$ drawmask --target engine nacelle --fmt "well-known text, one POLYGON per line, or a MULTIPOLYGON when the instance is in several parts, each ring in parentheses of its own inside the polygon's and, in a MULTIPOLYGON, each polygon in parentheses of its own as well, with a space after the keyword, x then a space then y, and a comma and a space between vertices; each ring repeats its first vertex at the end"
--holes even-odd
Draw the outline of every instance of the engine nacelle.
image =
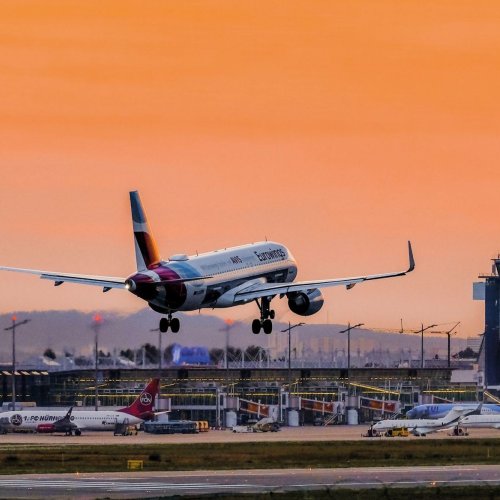
POLYGON ((288 300, 288 305, 291 311, 298 315, 305 316, 309 316, 315 314, 322 308, 324 301, 321 291, 318 289, 311 289, 304 292, 292 292, 287 294, 288 300))

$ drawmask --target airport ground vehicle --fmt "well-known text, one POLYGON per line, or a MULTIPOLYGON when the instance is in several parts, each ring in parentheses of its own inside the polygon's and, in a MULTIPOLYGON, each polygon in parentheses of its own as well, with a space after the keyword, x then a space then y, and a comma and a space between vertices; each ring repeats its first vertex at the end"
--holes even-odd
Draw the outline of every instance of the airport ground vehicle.
POLYGON ((209 430, 209 426, 208 421, 195 421, 195 423, 197 427, 197 432, 208 432, 209 430))
POLYGON ((385 436, 390 437, 408 437, 409 433, 408 428, 404 427, 394 427, 393 429, 389 429, 385 434, 385 436))
POLYGON ((377 430, 373 429, 373 425, 371 425, 368 429, 366 433, 367 434, 362 434, 362 437, 380 437, 381 435, 377 430))
POLYGON ((255 432, 253 425, 236 425, 238 426, 233 426, 232 431, 234 433, 251 433, 255 432))
POLYGON ((127 419, 126 420, 122 422, 118 422, 115 426, 114 433, 115 436, 120 435, 124 436, 133 435, 137 435, 138 433, 137 425, 130 424, 127 419))

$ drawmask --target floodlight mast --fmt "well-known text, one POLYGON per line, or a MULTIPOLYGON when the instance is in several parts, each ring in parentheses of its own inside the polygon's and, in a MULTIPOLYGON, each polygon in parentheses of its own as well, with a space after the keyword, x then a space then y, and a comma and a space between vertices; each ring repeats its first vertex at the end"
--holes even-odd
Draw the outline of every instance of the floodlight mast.
POLYGON ((93 317, 93 321, 91 326, 95 333, 95 336, 94 340, 95 344, 95 411, 98 411, 98 334, 103 322, 102 316, 96 313, 93 317))
POLYGON ((348 359, 347 368, 349 372, 350 366, 350 350, 351 352, 350 345, 350 334, 351 330, 364 326, 364 323, 359 323, 353 326, 351 326, 349 321, 348 326, 346 329, 340 331, 339 333, 346 333, 347 331, 348 337, 348 359))
POLYGON ((16 385, 15 381, 16 367, 15 340, 16 327, 23 325, 32 320, 26 319, 17 323, 17 318, 14 314, 11 319, 12 319, 12 326, 3 329, 6 331, 12 330, 12 410, 15 411, 16 399, 16 385))
POLYGON ((281 330, 282 333, 288 332, 288 390, 290 393, 291 389, 291 333, 290 333, 292 329, 301 326, 305 324, 306 323, 301 322, 293 325, 289 322, 289 324, 288 328, 281 330))
POLYGON ((459 326, 461 322, 459 321, 454 324, 454 325, 450 330, 444 331, 431 331, 431 333, 443 334, 447 335, 447 364, 448 368, 451 368, 451 336, 453 331, 459 326))
POLYGON ((438 326, 437 324, 433 324, 428 326, 424 328, 423 323, 421 325, 421 329, 414 332, 415 333, 421 333, 421 367, 423 370, 424 366, 424 332, 431 328, 438 326))

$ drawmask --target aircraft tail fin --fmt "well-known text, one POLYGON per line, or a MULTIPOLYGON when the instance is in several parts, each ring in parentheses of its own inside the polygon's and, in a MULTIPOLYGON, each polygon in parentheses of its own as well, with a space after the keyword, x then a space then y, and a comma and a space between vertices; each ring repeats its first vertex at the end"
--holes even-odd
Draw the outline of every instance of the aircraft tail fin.
POLYGON ((454 406, 445 416, 443 419, 443 424, 448 424, 452 423, 457 422, 462 418, 467 415, 477 413, 475 412, 479 409, 480 412, 480 406, 476 409, 471 409, 466 407, 460 406, 454 406))
POLYGON ((138 191, 132 191, 130 194, 131 212, 132 214, 135 248, 137 271, 145 270, 152 266, 159 263, 161 259, 158 249, 147 219, 146 214, 142 206, 138 191))
POLYGON ((154 401, 159 391, 159 378, 153 378, 148 384, 138 397, 136 398, 132 404, 127 407, 123 408, 118 411, 143 419, 148 419, 153 415, 154 401))

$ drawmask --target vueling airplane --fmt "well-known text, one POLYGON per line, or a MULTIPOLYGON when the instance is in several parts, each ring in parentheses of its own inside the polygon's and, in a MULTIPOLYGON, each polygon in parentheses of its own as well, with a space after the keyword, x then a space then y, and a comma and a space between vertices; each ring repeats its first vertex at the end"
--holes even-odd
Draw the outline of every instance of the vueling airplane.
POLYGON ((159 389, 159 378, 151 379, 146 387, 130 406, 116 410, 101 410, 95 411, 70 409, 69 411, 63 410, 19 410, 0 413, 0 421, 4 429, 37 432, 41 433, 64 432, 70 436, 73 432, 78 436, 84 431, 111 431, 115 429, 116 424, 127 423, 131 425, 139 424, 145 420, 152 418, 154 401, 159 389))
POLYGON ((168 317, 160 319, 160 331, 165 332, 170 328, 174 333, 179 331, 180 321, 172 315, 179 311, 191 311, 206 308, 224 308, 245 304, 255 300, 260 312, 260 317, 252 321, 252 330, 256 335, 262 330, 267 334, 271 333, 275 311, 269 306, 275 297, 286 298, 291 311, 302 316, 313 315, 321 309, 324 301, 320 288, 344 285, 348 290, 362 282, 405 275, 413 270, 415 265, 410 242, 408 242, 409 267, 406 271, 353 277, 294 282, 297 276, 297 265, 290 251, 281 244, 269 241, 228 248, 197 255, 175 254, 165 261, 161 258, 138 193, 130 191, 137 271, 126 278, 75 274, 6 267, 0 267, 1 270, 31 273, 52 281, 58 286, 66 282, 99 286, 106 292, 113 288, 125 289, 146 301, 153 310, 168 317))

